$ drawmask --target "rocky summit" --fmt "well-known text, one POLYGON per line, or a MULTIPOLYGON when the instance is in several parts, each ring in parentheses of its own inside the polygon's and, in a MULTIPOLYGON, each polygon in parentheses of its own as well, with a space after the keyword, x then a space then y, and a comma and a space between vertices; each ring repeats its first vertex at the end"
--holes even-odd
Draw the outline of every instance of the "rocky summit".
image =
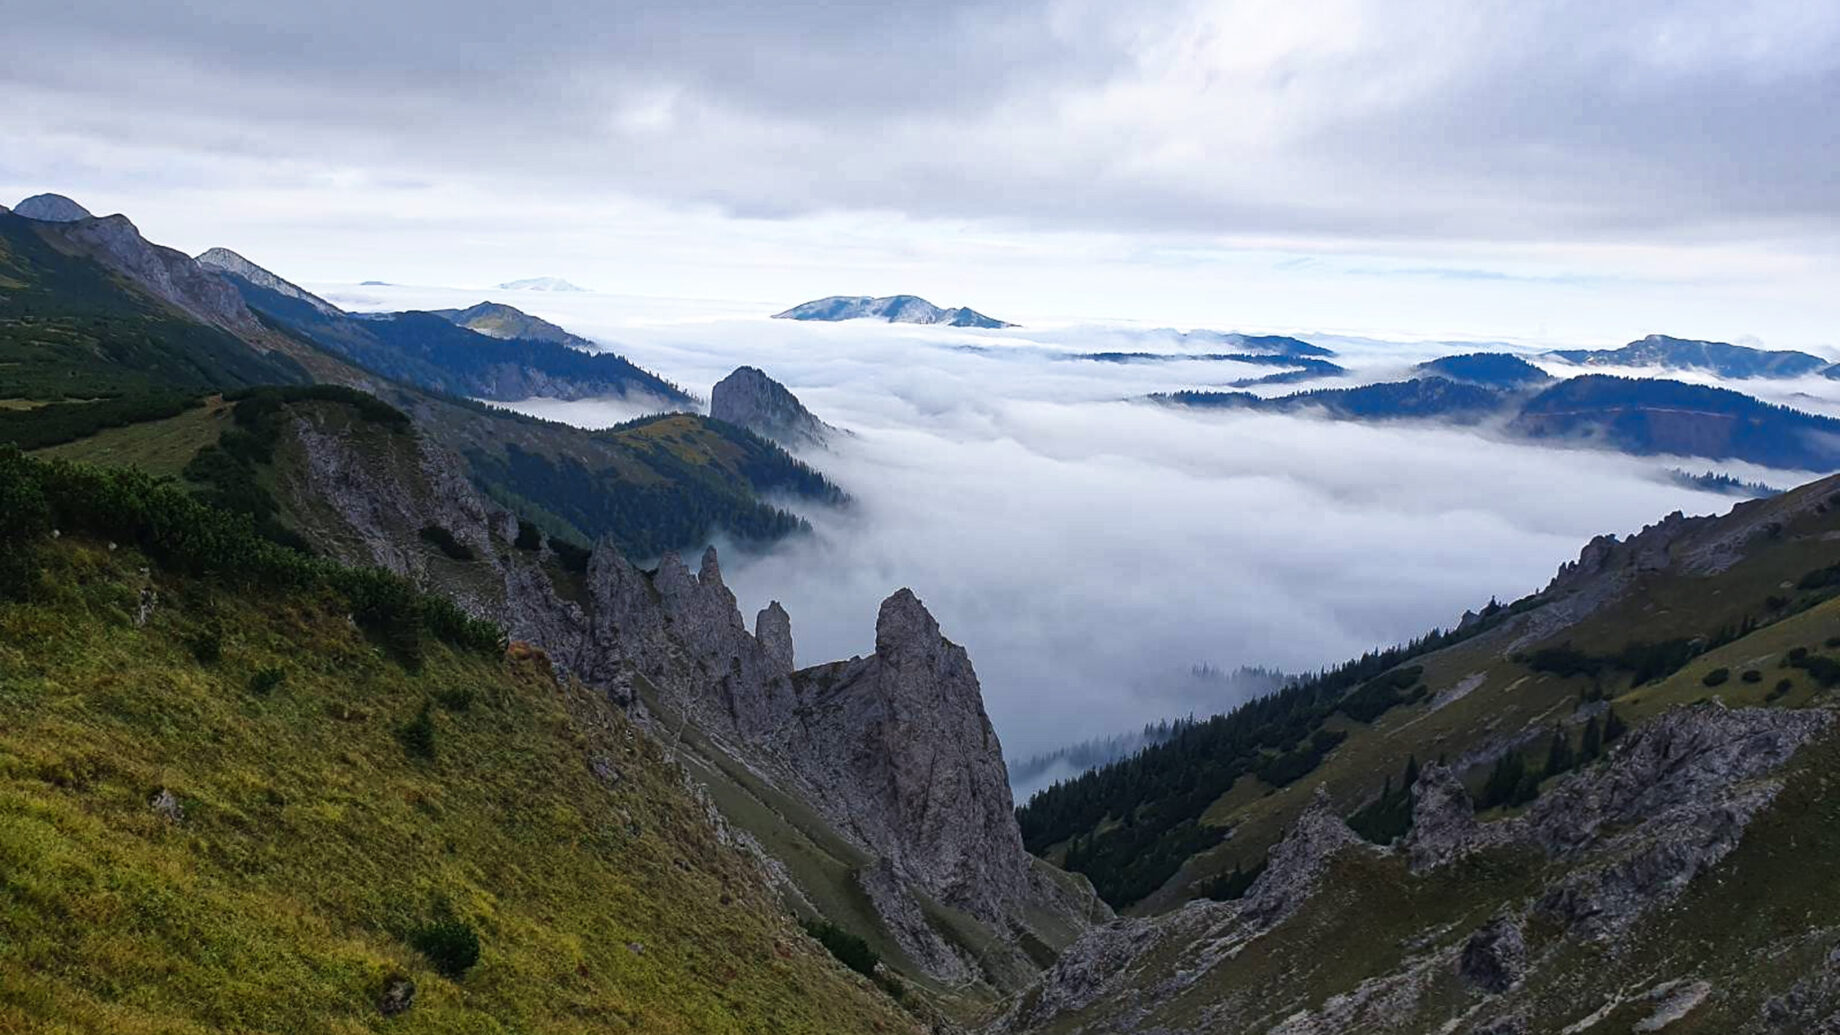
POLYGON ((774 315, 775 319, 834 322, 855 319, 878 319, 893 323, 929 324, 986 329, 999 329, 1016 326, 982 314, 967 307, 941 308, 915 295, 897 295, 884 297, 858 296, 833 296, 804 303, 774 315))
POLYGON ((13 213, 22 217, 47 222, 73 222, 92 218, 92 214, 85 208, 70 198, 57 194, 45 193, 26 198, 13 208, 13 213))
POLYGON ((823 446, 834 430, 806 409, 792 392, 757 368, 743 365, 714 385, 710 397, 710 417, 753 430, 790 447, 823 446))

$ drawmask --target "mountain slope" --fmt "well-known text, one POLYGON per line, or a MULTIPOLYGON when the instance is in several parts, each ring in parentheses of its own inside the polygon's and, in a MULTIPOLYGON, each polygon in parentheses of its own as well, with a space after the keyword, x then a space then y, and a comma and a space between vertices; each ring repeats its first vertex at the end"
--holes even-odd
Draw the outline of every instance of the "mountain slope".
MULTIPOLYGON (((62 539, 37 541, 29 600, 0 602, 0 902, 0 1028, 63 1031, 380 1030, 909 1031, 915 1026, 889 999, 835 963, 785 917, 755 864, 726 844, 661 751, 602 696, 555 677, 541 651, 425 642, 406 668, 387 629, 372 637, 348 620, 355 604, 326 588, 261 588, 235 574, 192 575, 166 551, 143 557, 119 521, 92 538, 86 519, 108 515, 50 488, 62 539), (476 938, 477 962, 466 966, 466 937, 476 938)), ((1 458, 7 491, 38 477, 1 458)), ((0 528, 16 531, 18 493, 0 493, 8 503, 0 528)), ((124 480, 143 499, 165 492, 124 480)))
POLYGON ((49 223, 0 212, 0 395, 32 399, 90 398, 156 391, 303 381, 308 375, 294 357, 274 351, 260 352, 223 327, 200 321, 192 311, 150 291, 94 258, 69 238, 72 230, 82 231, 83 223, 49 223))
POLYGON ((238 289, 247 305, 301 336, 373 372, 434 391, 463 396, 512 401, 537 396, 568 399, 629 395, 654 400, 662 407, 687 405, 693 401, 676 386, 612 353, 588 351, 589 342, 508 306, 486 303, 464 310, 386 314, 360 318, 344 312, 225 248, 205 253, 213 267, 238 289))
POLYGON ((834 322, 855 319, 880 319, 889 322, 995 329, 1016 326, 984 315, 967 307, 941 308, 913 294, 882 297, 858 296, 833 296, 801 304, 774 315, 775 319, 834 322))
POLYGON ((431 310, 433 314, 457 325, 493 338, 547 341, 582 349, 593 349, 593 343, 569 332, 558 326, 507 305, 487 301, 463 309, 431 310))
POLYGON ((1716 459, 1737 458, 1774 467, 1819 471, 1840 469, 1840 421, 1766 403, 1734 391, 1677 382, 1589 375, 1562 381, 1528 401, 1510 426, 1513 431, 1531 438, 1563 438, 1593 442, 1638 455, 1668 454, 1716 459))
POLYGON ((1170 741, 1036 797, 1020 811, 1029 846, 1094 874, 1101 891, 1159 884, 1133 910, 1148 917, 1100 929, 1067 952, 1042 985, 1014 1001, 1004 1031, 1557 1031, 1601 1011, 1628 1026, 1663 1010, 1669 989, 1708 987, 1680 1007, 1697 1018, 1681 1031, 1793 1030, 1840 1009, 1840 988, 1821 983, 1838 871, 1827 864, 1837 805, 1820 780, 1840 744, 1830 731, 1840 677, 1840 578, 1840 478, 1831 478, 1714 518, 1670 517, 1627 540, 1600 536, 1540 594, 1469 617, 1459 629, 1365 659, 1176 734, 1170 741))

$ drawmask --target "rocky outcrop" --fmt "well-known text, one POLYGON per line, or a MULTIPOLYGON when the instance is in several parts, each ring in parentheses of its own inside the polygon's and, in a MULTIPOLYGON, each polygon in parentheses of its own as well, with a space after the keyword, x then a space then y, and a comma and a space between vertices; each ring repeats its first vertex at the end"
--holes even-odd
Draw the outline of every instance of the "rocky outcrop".
POLYGON ((127 217, 120 214, 97 218, 84 218, 47 225, 44 233, 56 246, 96 260, 158 298, 206 324, 228 332, 258 351, 292 351, 293 345, 263 324, 248 308, 234 286, 181 251, 149 243, 127 217))
MULTIPOLYGON (((285 497, 310 502, 307 533, 340 560, 385 566, 449 594, 470 611, 500 620, 513 638, 540 646, 557 668, 631 707, 674 750, 692 727, 700 744, 802 806, 799 823, 819 823, 847 849, 857 887, 904 954, 934 980, 954 984, 977 980, 1012 989, 1032 978, 1040 966, 1023 947, 1057 946, 1110 914, 1079 878, 1049 879, 1023 847, 1002 756, 970 660, 910 590, 897 591, 881 606, 873 655, 795 671, 791 618, 776 601, 760 611, 750 634, 712 547, 693 570, 675 553, 664 554, 654 571, 640 569, 606 542, 591 551, 580 598, 564 600, 543 568, 544 553, 516 549, 517 521, 481 497, 466 480, 459 460, 423 438, 372 429, 359 438, 315 407, 300 407, 277 461, 285 497), (460 563, 399 530, 442 526, 475 555, 460 563), (940 918, 944 909, 982 926, 975 954, 940 918)), ((729 842, 764 856, 762 842, 735 830, 729 842)), ((788 876, 798 869, 766 860, 769 872, 788 876)), ((788 899, 821 899, 790 888, 788 899)))
POLYGON ((1473 933, 1465 943, 1458 964, 1458 975, 1464 982, 1488 994, 1499 994, 1506 991, 1522 978, 1527 966, 1527 949, 1520 924, 1510 917, 1501 917, 1473 933))
POLYGON ((759 612, 756 619, 755 638, 774 665, 788 675, 795 669, 795 656, 790 617, 778 601, 774 600, 759 612))
POLYGON ((823 446, 833 430, 804 407, 792 392, 757 368, 743 365, 715 385, 711 391, 710 417, 746 428, 791 447, 823 446))
POLYGON ((256 286, 304 303, 328 316, 343 315, 341 310, 315 295, 295 285, 227 248, 214 247, 196 256, 196 261, 206 269, 242 278, 256 286))
MULTIPOLYGON (((1020 1034, 1044 1029, 1089 1032, 1257 1030, 1290 1035, 1344 1035, 1374 1031, 1526 1031, 1524 990, 1551 953, 1529 947, 1527 924, 1569 939, 1615 943, 1670 903, 1735 849, 1747 827, 1781 789, 1777 773, 1799 748, 1833 723, 1827 710, 1732 709, 1706 704, 1673 710, 1626 734, 1603 763, 1575 771, 1556 781, 1519 817, 1479 824, 1456 772, 1442 765, 1425 765, 1415 786, 1414 827, 1394 850, 1361 843, 1337 816, 1320 790, 1285 838, 1269 852, 1266 871, 1238 903, 1193 902, 1161 918, 1119 921, 1096 930, 1069 948, 1036 987, 1017 1000, 993 1030, 1020 1034), (1481 928, 1437 927, 1399 944, 1409 951, 1396 964, 1311 1008, 1274 1016, 1223 975, 1263 937, 1309 938, 1286 927, 1316 895, 1346 893, 1322 880, 1332 858, 1353 851, 1398 855, 1421 882, 1486 850, 1504 850, 1501 859, 1544 857, 1539 879, 1501 902, 1501 911, 1481 928), (1421 1012, 1450 1005, 1433 993, 1454 976, 1475 1004, 1463 1023, 1421 1012), (1191 990, 1210 988, 1211 1004, 1197 1016, 1191 990), (1164 1017, 1180 1001, 1186 1022, 1171 1026, 1164 1017)), ((1797 1019, 1832 1016, 1840 997, 1840 981, 1818 974, 1801 979, 1768 1006, 1757 1030, 1790 1030, 1797 1019)), ((1649 990, 1656 1025, 1694 1010, 1707 993, 1689 974, 1649 990)), ((1464 880, 1478 879, 1493 862, 1456 873, 1464 880)))
POLYGON ((1501 842, 1499 827, 1487 827, 1475 818, 1473 804, 1466 788, 1452 768, 1434 763, 1424 766, 1414 787, 1412 826, 1400 846, 1412 872, 1424 872, 1456 861, 1483 847, 1501 842))
POLYGON ((806 670, 794 676, 798 722, 783 728, 782 749, 829 818, 891 864, 896 872, 942 902, 992 923, 1020 922, 1029 897, 1029 860, 1013 817, 1014 806, 997 737, 984 710, 979 683, 963 648, 945 639, 936 621, 911 591, 903 589, 883 602, 876 625, 876 652, 866 658, 806 670))

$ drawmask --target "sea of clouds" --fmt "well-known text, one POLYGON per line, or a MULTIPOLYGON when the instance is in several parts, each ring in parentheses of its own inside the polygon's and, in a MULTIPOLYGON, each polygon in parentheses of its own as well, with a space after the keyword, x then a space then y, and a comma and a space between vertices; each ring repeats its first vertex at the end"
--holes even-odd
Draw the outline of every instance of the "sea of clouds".
MULTIPOLYGON (((877 604, 897 587, 911 586, 975 662, 994 724, 1013 758, 1173 716, 1224 710, 1236 701, 1187 675, 1195 664, 1304 672, 1456 622, 1465 609, 1535 591, 1594 534, 1632 532, 1670 512, 1715 513, 1735 502, 1669 481, 1668 468, 1708 469, 1707 462, 1517 444, 1474 429, 1334 422, 1304 416, 1180 410, 1141 401, 1150 392, 1222 386, 1272 369, 1220 362, 1099 363, 1067 357, 1086 351, 1221 351, 1151 327, 1047 325, 995 332, 855 321, 826 325, 766 319, 763 306, 582 295, 331 286, 320 290, 353 310, 461 306, 490 296, 557 322, 702 395, 737 365, 756 365, 792 389, 821 418, 848 431, 826 449, 802 454, 854 496, 846 510, 800 507, 814 532, 752 555, 721 541, 725 576, 748 614, 776 598, 791 612, 800 665, 870 652, 877 604)), ((1303 334, 1352 370, 1342 383, 1389 377, 1428 357, 1485 348, 1532 352, 1530 345, 1388 341, 1303 334)), ((529 400, 515 408, 587 427, 605 426, 636 415, 624 402, 529 400)), ((1729 463, 1718 469, 1783 486, 1802 478, 1729 463)), ((1813 379, 1774 386, 1779 401, 1837 386, 1813 379)))

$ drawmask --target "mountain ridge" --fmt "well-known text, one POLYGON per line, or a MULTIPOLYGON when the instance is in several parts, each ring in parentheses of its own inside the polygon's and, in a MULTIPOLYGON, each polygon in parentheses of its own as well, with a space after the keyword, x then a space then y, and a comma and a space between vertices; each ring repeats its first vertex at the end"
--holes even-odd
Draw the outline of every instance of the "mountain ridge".
POLYGON ((967 307, 941 308, 915 295, 880 296, 830 296, 798 305, 773 315, 774 319, 833 322, 855 319, 880 319, 888 322, 990 329, 1010 328, 1016 325, 989 317, 967 307))

